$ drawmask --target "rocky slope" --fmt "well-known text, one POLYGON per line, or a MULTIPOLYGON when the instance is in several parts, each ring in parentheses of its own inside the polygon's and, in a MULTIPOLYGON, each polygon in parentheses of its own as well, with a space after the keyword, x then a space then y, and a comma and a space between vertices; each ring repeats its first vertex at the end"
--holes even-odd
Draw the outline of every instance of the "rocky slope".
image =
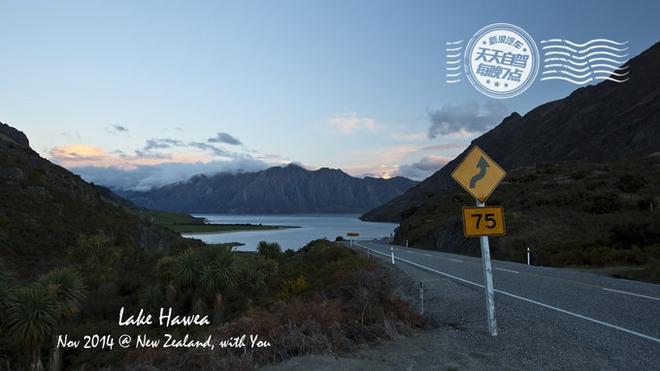
POLYGON ((144 192, 125 192, 121 194, 136 204, 146 208, 169 211, 201 213, 353 213, 362 212, 385 203, 413 186, 417 182, 401 177, 383 179, 367 177, 363 179, 353 177, 340 170, 323 168, 313 172, 292 164, 285 167, 274 167, 258 172, 233 174, 225 173, 212 176, 199 175, 187 181, 144 192))
POLYGON ((186 244, 177 234, 155 226, 143 219, 139 209, 106 189, 83 181, 80 177, 42 158, 29 147, 29 142, 24 133, 5 124, 0 124, 0 263, 21 274, 25 278, 50 268, 60 266, 67 258, 67 248, 76 245, 79 236, 102 233, 111 236, 115 245, 130 246, 150 252, 162 252, 179 243, 186 244))

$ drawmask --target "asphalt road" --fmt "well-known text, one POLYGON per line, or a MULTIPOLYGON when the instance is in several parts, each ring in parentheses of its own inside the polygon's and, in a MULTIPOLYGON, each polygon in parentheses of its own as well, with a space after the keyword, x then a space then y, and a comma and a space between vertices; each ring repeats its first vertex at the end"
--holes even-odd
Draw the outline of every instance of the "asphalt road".
MULTIPOLYGON (((530 266, 523 264, 494 260, 493 267, 496 313, 498 321, 498 336, 489 341, 493 349, 498 348, 498 342, 520 342, 518 347, 531 353, 519 353, 520 358, 529 358, 531 363, 538 366, 536 358, 545 360, 541 363, 551 369, 629 369, 633 370, 660 369, 660 285, 617 279, 575 270, 530 266)), ((396 263, 410 276, 422 280, 431 277, 440 281, 450 281, 459 290, 428 294, 444 295, 444 301, 451 302, 451 296, 468 295, 472 292, 471 301, 466 299, 460 303, 473 303, 467 307, 452 307, 450 303, 443 310, 456 312, 455 318, 481 318, 483 333, 487 335, 485 300, 483 293, 483 272, 480 258, 410 248, 394 247, 396 263)), ((390 245, 374 241, 357 241, 358 245, 386 262, 390 261, 390 245)), ((428 290, 434 290, 434 285, 428 285, 428 290)))

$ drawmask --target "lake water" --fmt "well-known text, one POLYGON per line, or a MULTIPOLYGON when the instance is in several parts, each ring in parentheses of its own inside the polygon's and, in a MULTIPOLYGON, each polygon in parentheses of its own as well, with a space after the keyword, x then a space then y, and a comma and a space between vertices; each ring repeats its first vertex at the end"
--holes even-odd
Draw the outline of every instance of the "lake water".
POLYGON ((378 223, 361 221, 358 214, 320 214, 258 215, 229 215, 207 214, 194 214, 194 216, 206 218, 209 223, 228 224, 255 224, 289 226, 295 226, 300 227, 287 229, 220 233, 186 234, 182 236, 200 239, 208 243, 219 243, 238 242, 246 245, 235 248, 241 251, 254 251, 259 241, 278 242, 283 250, 290 248, 296 250, 302 247, 312 240, 322 238, 333 240, 338 236, 346 237, 346 232, 356 232, 360 233, 359 239, 388 237, 399 224, 391 223, 378 223))

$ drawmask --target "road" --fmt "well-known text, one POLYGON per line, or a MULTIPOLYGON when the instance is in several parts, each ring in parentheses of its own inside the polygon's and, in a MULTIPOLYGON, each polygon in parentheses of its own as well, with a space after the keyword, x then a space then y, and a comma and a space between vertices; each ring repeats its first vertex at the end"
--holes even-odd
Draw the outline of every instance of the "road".
MULTIPOLYGON (((527 354, 519 356, 545 358, 544 368, 582 368, 574 362, 577 357, 586 369, 658 369, 660 362, 660 285, 617 279, 575 270, 532 266, 517 263, 494 260, 493 265, 496 310, 499 334, 491 344, 513 338, 532 353, 546 353, 535 355, 527 354)), ((396 264, 418 280, 433 277, 441 281, 451 281, 466 291, 474 291, 473 300, 480 296, 481 303, 465 308, 446 306, 443 310, 456 311, 479 311, 480 313, 463 313, 455 318, 481 317, 483 333, 487 334, 482 266, 480 258, 410 248, 394 247, 396 264)), ((390 261, 390 245, 374 241, 357 241, 358 245, 386 262, 390 261)), ((451 300, 448 289, 444 294, 444 300, 451 300)))

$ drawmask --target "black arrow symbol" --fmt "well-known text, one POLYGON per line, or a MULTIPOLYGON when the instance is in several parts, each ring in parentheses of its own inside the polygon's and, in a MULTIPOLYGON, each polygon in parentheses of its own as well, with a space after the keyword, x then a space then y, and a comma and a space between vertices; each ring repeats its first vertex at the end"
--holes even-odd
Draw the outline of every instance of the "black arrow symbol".
POLYGON ((474 188, 476 187, 476 183, 484 177, 486 173, 489 166, 488 162, 485 160, 483 156, 482 156, 478 162, 476 166, 476 167, 480 169, 479 173, 472 177, 470 181, 469 186, 470 188, 474 188))

